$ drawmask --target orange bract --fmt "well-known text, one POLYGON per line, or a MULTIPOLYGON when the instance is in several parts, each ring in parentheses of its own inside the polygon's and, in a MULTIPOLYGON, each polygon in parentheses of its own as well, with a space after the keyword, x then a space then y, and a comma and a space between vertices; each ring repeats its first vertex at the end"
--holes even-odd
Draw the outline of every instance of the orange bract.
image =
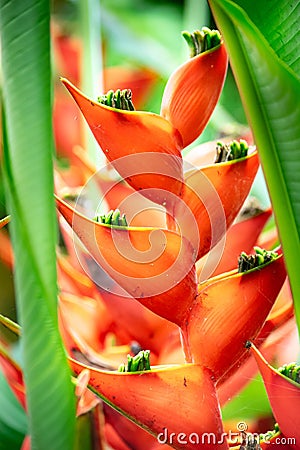
POLYGON ((199 287, 199 294, 196 302, 189 315, 185 331, 189 341, 189 348, 194 362, 199 363, 210 369, 217 380, 225 376, 232 366, 239 363, 246 353, 245 344, 247 340, 252 340, 256 337, 263 325, 273 305, 286 277, 286 272, 282 256, 263 267, 241 274, 226 275, 204 284, 204 288, 199 287))
POLYGON ((252 252, 262 230, 272 213, 271 208, 252 217, 238 222, 232 225, 227 232, 225 245, 221 242, 223 245, 220 250, 217 244, 208 255, 198 261, 196 265, 197 271, 199 281, 203 281, 208 276, 201 276, 208 271, 210 276, 216 276, 222 273, 227 272, 236 268, 239 256, 242 251, 248 253, 252 252))
POLYGON ((190 59, 180 66, 171 76, 166 86, 162 100, 161 111, 161 115, 167 119, 180 133, 183 139, 183 148, 191 143, 201 134, 207 123, 218 101, 225 79, 227 68, 227 55, 223 43, 218 47, 200 54, 190 59))
POLYGON ((92 221, 76 211, 57 197, 57 205, 59 210, 90 253, 97 262, 106 272, 112 278, 133 297, 155 313, 177 324, 181 324, 197 293, 197 287, 194 260, 194 253, 188 241, 176 233, 165 229, 145 228, 114 228, 92 221))
POLYGON ((251 347, 251 351, 255 358, 264 381, 265 386, 275 419, 279 423, 282 434, 287 438, 294 438, 294 442, 290 443, 290 447, 295 450, 299 449, 300 436, 299 427, 297 420, 300 408, 300 385, 294 381, 291 380, 269 365, 262 355, 252 343, 251 347))
MULTIPOLYGON (((187 365, 182 366, 166 367, 153 367, 151 371, 132 373, 126 373, 106 372, 89 367, 91 375, 90 384, 107 402, 111 403, 128 417, 158 437, 162 441, 167 432, 168 439, 173 432, 172 447, 176 449, 194 449, 196 436, 199 436, 199 443, 204 450, 222 450, 229 449, 226 440, 222 438, 222 423, 214 384, 209 371, 197 365, 187 365), (187 442, 182 444, 183 436, 178 433, 184 433, 187 442), (212 433, 213 439, 208 440, 208 433, 212 433), (192 435, 195 442, 189 441, 192 435)), ((72 370, 77 374, 87 367, 71 358, 70 363, 72 370)))
POLYGON ((168 191, 176 196, 181 194, 183 176, 181 152, 182 147, 181 136, 166 119, 153 113, 130 111, 124 111, 100 104, 87 97, 66 80, 61 79, 79 106, 91 130, 105 155, 112 163, 121 176, 136 190, 155 189, 146 196, 159 203, 164 203, 167 208, 170 201, 167 195, 168 191))
POLYGON ((204 255, 218 243, 234 220, 238 212, 242 206, 249 192, 259 166, 259 161, 257 152, 254 153, 243 159, 225 163, 211 165, 185 173, 185 182, 182 195, 175 205, 174 213, 179 225, 182 234, 188 238, 197 250, 197 259, 204 255), (191 214, 186 214, 189 209, 191 214))

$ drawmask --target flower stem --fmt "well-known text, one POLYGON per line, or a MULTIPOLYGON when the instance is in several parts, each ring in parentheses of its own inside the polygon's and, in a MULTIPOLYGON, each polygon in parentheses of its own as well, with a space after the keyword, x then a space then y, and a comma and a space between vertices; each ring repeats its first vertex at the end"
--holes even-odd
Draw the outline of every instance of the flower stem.
MULTIPOLYGON (((101 34, 101 8, 99 0, 80 0, 79 5, 79 14, 82 43, 81 80, 81 89, 88 95, 96 99, 104 91, 103 84, 103 64, 102 57, 101 34)), ((94 138, 87 125, 85 125, 85 145, 91 160, 99 167, 107 160, 102 155, 94 138)))

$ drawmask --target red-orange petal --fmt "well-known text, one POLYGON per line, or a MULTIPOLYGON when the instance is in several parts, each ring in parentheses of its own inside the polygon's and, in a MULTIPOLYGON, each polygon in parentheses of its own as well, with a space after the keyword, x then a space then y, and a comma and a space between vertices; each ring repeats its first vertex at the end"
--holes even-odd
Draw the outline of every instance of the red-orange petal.
POLYGON ((278 423, 280 429, 285 438, 293 438, 294 442, 289 445, 294 449, 299 449, 300 436, 299 423, 297 419, 299 415, 300 405, 300 385, 294 381, 288 378, 269 365, 257 348, 252 343, 251 350, 255 358, 263 379, 275 419, 278 423))
POLYGON ((278 258, 262 268, 253 270, 242 274, 238 274, 211 279, 211 284, 205 283, 203 288, 199 287, 200 292, 196 302, 188 318, 184 332, 188 339, 190 352, 195 363, 200 363, 211 370, 217 381, 226 376, 231 367, 243 359, 247 353, 245 346, 246 341, 255 339, 262 327, 273 305, 286 277, 286 272, 283 257, 279 256, 278 258))
POLYGON ((208 255, 198 261, 196 265, 198 278, 201 282, 205 279, 201 276, 203 269, 205 274, 209 271, 209 276, 213 277, 236 268, 239 255, 243 251, 249 254, 257 242, 257 240, 262 230, 272 213, 270 208, 255 216, 232 225, 227 232, 225 246, 223 246, 220 252, 217 244, 208 255))
POLYGON ((259 161, 257 151, 247 157, 242 159, 224 163, 216 164, 193 170, 185 174, 185 183, 181 199, 176 202, 174 213, 182 234, 191 241, 194 248, 197 249, 197 259, 203 256, 216 245, 225 234, 228 228, 233 222, 236 216, 243 204, 249 192, 259 166, 259 161))
POLYGON ((31 450, 31 439, 29 435, 26 435, 24 439, 22 445, 21 450, 31 450))
MULTIPOLYGON (((263 326, 253 342, 260 347, 259 348, 267 349, 275 353, 279 344, 284 338, 289 339, 288 346, 292 345, 290 340, 295 332, 296 326, 293 314, 293 303, 291 298, 286 300, 286 304, 281 307, 282 300, 281 299, 285 290, 286 280, 263 326)), ((238 360, 236 364, 232 365, 226 374, 226 379, 222 386, 218 385, 218 392, 221 405, 222 403, 222 397, 220 393, 224 384, 232 385, 228 388, 232 391, 234 380, 239 378, 238 374, 243 365, 241 367, 241 362, 238 360)), ((250 358, 250 354, 249 353, 242 359, 245 360, 245 365, 250 358)), ((251 376, 249 374, 245 382, 250 380, 251 376)), ((240 379, 238 380, 239 384, 244 382, 240 379)), ((280 357, 277 351, 277 358, 280 357)))
POLYGON ((227 55, 223 42, 219 47, 203 53, 188 60, 173 72, 169 79, 164 92, 161 107, 161 115, 171 122, 174 127, 179 131, 183 139, 183 147, 185 147, 195 140, 202 132, 206 125, 218 101, 224 83, 227 70, 227 55))
MULTIPOLYGON (((154 368, 150 371, 130 373, 106 372, 89 367, 91 375, 90 384, 106 401, 139 425, 158 437, 161 443, 171 443, 162 441, 170 439, 173 432, 172 447, 176 449, 194 449, 197 435, 201 446, 205 450, 221 450, 229 449, 226 440, 221 438, 223 430, 219 407, 214 384, 209 371, 200 365, 188 365, 159 368, 154 368), (211 440, 208 444, 208 433, 210 433, 211 440)), ((76 374, 80 373, 86 366, 72 359, 70 365, 76 374)))
MULTIPOLYGON (((231 375, 226 379, 224 383, 218 383, 218 396, 221 407, 225 404, 239 393, 244 387, 250 383, 259 370, 253 356, 249 353, 249 357, 246 358, 242 365, 238 364, 230 372, 231 375)), ((264 340, 260 348, 269 359, 272 360, 278 356, 278 352, 286 345, 289 345, 291 341, 291 337, 295 332, 295 324, 294 320, 289 320, 281 324, 278 329, 274 330, 268 338, 264 340)), ((262 342, 257 337, 256 342, 260 344, 262 342)))
POLYGON ((148 349, 158 355, 165 342, 169 337, 169 335, 178 330, 178 327, 172 323, 153 313, 133 298, 129 299, 129 301, 125 301, 124 297, 103 290, 101 293, 101 297, 111 315, 116 327, 115 333, 118 337, 118 330, 126 331, 132 341, 137 341, 143 349, 148 349))
POLYGON ((183 173, 181 151, 182 147, 181 136, 166 119, 156 114, 146 112, 124 111, 100 104, 87 97, 68 81, 62 78, 62 81, 78 105, 96 139, 108 160, 112 162, 119 174, 136 190, 156 190, 142 193, 157 203, 164 203, 167 208, 169 203, 175 201, 169 198, 169 192, 175 196, 179 195, 182 189, 183 173))
POLYGON ((111 448, 115 450, 131 450, 131 447, 128 446, 120 436, 113 426, 109 423, 105 422, 104 427, 104 433, 105 439, 107 443, 110 447, 111 448))
MULTIPOLYGON (((111 448, 119 450, 123 450, 123 446, 122 443, 128 445, 127 450, 135 449, 136 450, 150 450, 157 441, 155 437, 139 426, 111 407, 104 403, 103 406, 103 410, 105 418, 105 426, 110 425, 115 431, 115 435, 109 430, 110 434, 108 437, 111 440, 107 442, 109 444, 113 437, 115 445, 111 448), (121 443, 118 446, 118 440, 121 443), (117 441, 116 435, 119 437, 117 441)), ((107 429, 106 432, 106 437, 107 435, 107 429)))
POLYGON ((153 312, 179 325, 183 322, 186 314, 197 293, 197 288, 193 250, 189 242, 178 234, 169 230, 154 228, 112 228, 89 219, 76 211, 57 197, 57 206, 59 210, 95 260, 104 270, 112 278, 126 291, 153 312))
POLYGON ((0 230, 0 246, 1 250, 0 255, 0 260, 10 269, 12 269, 14 264, 14 257, 13 250, 10 239, 8 235, 5 230, 0 230))

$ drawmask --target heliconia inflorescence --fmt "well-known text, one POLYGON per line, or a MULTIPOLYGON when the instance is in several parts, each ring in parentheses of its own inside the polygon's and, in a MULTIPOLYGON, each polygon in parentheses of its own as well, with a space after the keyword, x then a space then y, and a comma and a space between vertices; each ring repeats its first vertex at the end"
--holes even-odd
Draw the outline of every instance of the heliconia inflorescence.
MULTIPOLYGON (((171 74, 163 93, 160 114, 134 110, 130 90, 112 90, 100 96, 97 102, 87 97, 66 79, 62 80, 79 107, 103 152, 119 174, 134 190, 161 207, 160 212, 165 218, 165 225, 152 227, 146 225, 137 227, 128 225, 125 215, 113 206, 107 214, 99 214, 92 220, 56 196, 57 208, 80 239, 88 253, 110 278, 108 286, 99 286, 105 303, 111 302, 121 309, 120 298, 112 291, 115 285, 125 292, 124 304, 137 300, 139 308, 145 307, 165 322, 179 330, 181 340, 176 336, 181 353, 181 364, 167 365, 150 365, 150 350, 140 350, 135 356, 127 355, 127 362, 110 372, 90 366, 70 357, 70 364, 76 375, 86 368, 90 371, 90 385, 95 393, 110 405, 158 438, 166 430, 176 435, 182 433, 212 433, 219 438, 217 443, 205 442, 201 448, 205 450, 229 450, 226 439, 221 440, 223 430, 217 391, 249 357, 247 342, 258 338, 263 341, 267 335, 266 321, 286 278, 286 271, 282 254, 255 246, 254 253, 247 254, 256 243, 259 234, 270 215, 270 211, 263 212, 254 225, 237 229, 257 229, 244 249, 234 248, 234 259, 238 266, 230 272, 223 273, 199 283, 196 272, 196 263, 221 243, 228 230, 233 230, 233 224, 249 193, 259 166, 258 152, 243 139, 224 143, 217 140, 215 161, 201 167, 185 169, 181 152, 202 133, 217 103, 225 80, 228 60, 223 40, 219 32, 205 27, 198 31, 182 33, 191 51, 191 57, 171 74)), ((192 449, 193 445, 174 440, 172 447, 176 449, 192 449)), ((259 448, 259 441, 247 439, 241 448, 259 448)), ((298 379, 298 368, 291 367, 285 371, 298 379)), ((160 364, 159 345, 157 338, 154 347, 160 364)), ((134 329, 136 318, 130 322, 134 329)), ((138 348, 150 348, 147 344, 138 348)), ((125 333, 132 332, 128 326, 125 333)), ((276 326, 268 323, 269 329, 276 326)))

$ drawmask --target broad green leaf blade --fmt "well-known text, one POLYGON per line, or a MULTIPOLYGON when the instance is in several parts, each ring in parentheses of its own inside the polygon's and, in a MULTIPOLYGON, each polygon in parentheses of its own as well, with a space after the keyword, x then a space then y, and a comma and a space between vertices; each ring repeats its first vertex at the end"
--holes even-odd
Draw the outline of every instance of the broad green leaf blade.
POLYGON ((236 0, 235 3, 245 10, 251 21, 257 26, 272 48, 277 54, 281 60, 285 62, 299 77, 300 75, 300 56, 299 52, 300 40, 300 30, 299 26, 300 12, 300 2, 297 0, 289 0, 288 2, 280 0, 264 1, 260 1, 258 7, 258 3, 251 0, 236 0))
POLYGON ((2 372, 0 370, 0 450, 19 450, 24 438, 27 433, 27 420, 25 412, 15 397, 10 388, 2 372))
POLYGON ((19 321, 22 327, 23 363, 27 394, 30 431, 32 438, 32 449, 54 448, 64 450, 73 449, 75 422, 75 404, 69 369, 58 329, 57 318, 57 286, 55 248, 57 231, 53 195, 53 184, 51 116, 50 26, 50 6, 47 0, 28 0, 20 2, 16 0, 1 0, 0 30, 1 34, 3 81, 3 100, 4 108, 3 121, 4 173, 8 204, 12 218, 10 229, 15 256, 15 281, 19 321))
POLYGON ((247 15, 235 2, 228 0, 211 0, 210 2, 215 18, 224 38, 243 103, 258 148, 263 169, 269 190, 283 248, 294 299, 297 322, 300 329, 300 294, 299 269, 300 241, 299 237, 300 227, 300 81, 286 64, 279 59, 257 27, 252 23, 247 15))

